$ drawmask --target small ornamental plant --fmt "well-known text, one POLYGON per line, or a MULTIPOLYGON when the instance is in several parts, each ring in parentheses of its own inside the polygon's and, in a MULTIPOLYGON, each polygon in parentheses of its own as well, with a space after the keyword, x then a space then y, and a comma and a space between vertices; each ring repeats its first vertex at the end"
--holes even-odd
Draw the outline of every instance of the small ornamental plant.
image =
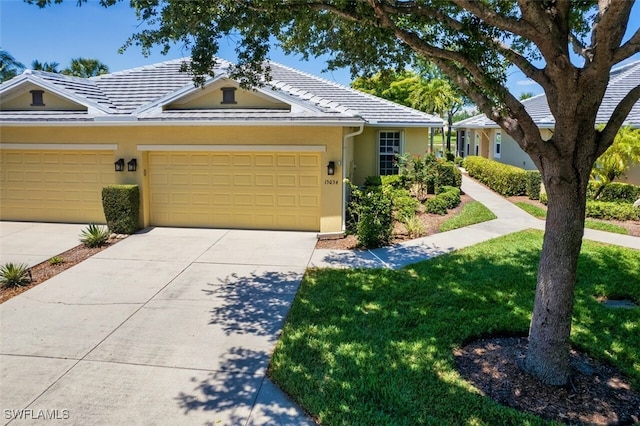
POLYGON ((29 266, 23 263, 18 263, 8 262, 0 267, 0 285, 2 288, 21 287, 31 282, 32 281, 29 266))
POLYGON ((92 223, 85 229, 81 232, 80 237, 80 241, 86 246, 91 248, 96 247, 100 247, 106 244, 110 236, 110 230, 105 226, 103 226, 92 223))

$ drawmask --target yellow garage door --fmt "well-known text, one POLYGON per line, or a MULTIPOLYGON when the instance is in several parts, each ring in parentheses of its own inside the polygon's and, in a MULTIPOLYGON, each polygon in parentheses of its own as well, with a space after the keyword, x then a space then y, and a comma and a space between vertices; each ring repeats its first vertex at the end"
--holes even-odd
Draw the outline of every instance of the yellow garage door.
POLYGON ((104 186, 114 183, 113 151, 40 151, 2 150, 1 155, 0 188, 0 219, 5 220, 85 223, 96 222, 105 223, 101 199, 101 191, 104 186))
POLYGON ((149 152, 150 218, 152 224, 162 226, 185 226, 260 229, 301 230, 316 231, 320 230, 320 155, 315 153, 237 152, 202 153, 190 152, 149 152))

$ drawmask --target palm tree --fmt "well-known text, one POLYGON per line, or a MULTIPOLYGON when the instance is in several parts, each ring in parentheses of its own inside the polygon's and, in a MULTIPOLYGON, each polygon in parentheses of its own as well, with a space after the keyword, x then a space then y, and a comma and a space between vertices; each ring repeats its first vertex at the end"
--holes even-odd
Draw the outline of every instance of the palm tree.
POLYGON ((37 70, 49 72, 54 73, 59 73, 58 66, 59 68, 59 63, 57 62, 41 62, 37 60, 33 60, 31 65, 31 69, 33 70, 37 70))
POLYGON ((80 58, 72 58, 70 66, 62 71, 62 74, 79 77, 87 78, 104 74, 109 72, 108 66, 96 59, 88 58, 80 58))
POLYGON ((5 81, 15 77, 26 67, 22 63, 18 62, 9 52, 4 50, 0 50, 0 73, 1 81, 5 81))

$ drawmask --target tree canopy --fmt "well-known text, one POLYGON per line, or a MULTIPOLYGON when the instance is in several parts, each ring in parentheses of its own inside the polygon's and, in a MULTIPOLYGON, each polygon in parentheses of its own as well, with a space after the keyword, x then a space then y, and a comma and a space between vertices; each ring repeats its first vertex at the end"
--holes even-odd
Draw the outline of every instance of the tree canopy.
MULTIPOLYGON (((546 383, 558 385, 568 382, 571 320, 578 259, 584 228, 587 183, 593 164, 611 145, 621 125, 640 96, 640 83, 625 94, 602 129, 596 129, 596 116, 607 88, 611 68, 640 52, 640 28, 632 28, 630 37, 625 38, 634 0, 565 0, 543 1, 521 0, 303 0, 130 0, 139 18, 150 26, 130 37, 124 47, 138 45, 144 54, 158 44, 166 51, 176 42, 192 52, 192 60, 183 67, 196 75, 195 84, 203 84, 207 75, 212 73, 221 40, 236 40, 238 61, 231 74, 246 86, 262 84, 268 71, 267 55, 275 37, 286 53, 297 52, 306 57, 328 55, 328 68, 349 67, 354 75, 373 75, 381 69, 403 70, 418 59, 425 59, 434 64, 457 85, 480 110, 496 123, 526 151, 540 171, 548 196, 547 225, 538 270, 538 279, 525 368, 546 383), (554 134, 546 140, 531 115, 505 85, 508 66, 513 66, 542 87, 555 122, 554 134)), ((53 0, 27 0, 42 7, 51 4, 53 0)), ((103 5, 113 5, 116 0, 100 0, 103 5)))
POLYGON ((1 49, 0 54, 0 81, 5 81, 15 77, 21 72, 25 69, 24 65, 18 61, 7 51, 1 49))

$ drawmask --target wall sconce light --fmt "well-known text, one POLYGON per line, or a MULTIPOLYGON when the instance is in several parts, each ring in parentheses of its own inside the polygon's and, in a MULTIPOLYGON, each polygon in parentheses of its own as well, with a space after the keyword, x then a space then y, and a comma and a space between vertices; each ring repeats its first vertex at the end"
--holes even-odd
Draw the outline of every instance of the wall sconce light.
POLYGON ((114 163, 116 172, 121 172, 124 170, 124 166, 125 162, 123 158, 121 158, 114 163))
POLYGON ((127 170, 130 172, 135 172, 137 169, 137 160, 134 158, 127 162, 127 170))
POLYGON ((334 175, 335 173, 335 162, 330 160, 327 166, 327 174, 330 175, 334 175))

